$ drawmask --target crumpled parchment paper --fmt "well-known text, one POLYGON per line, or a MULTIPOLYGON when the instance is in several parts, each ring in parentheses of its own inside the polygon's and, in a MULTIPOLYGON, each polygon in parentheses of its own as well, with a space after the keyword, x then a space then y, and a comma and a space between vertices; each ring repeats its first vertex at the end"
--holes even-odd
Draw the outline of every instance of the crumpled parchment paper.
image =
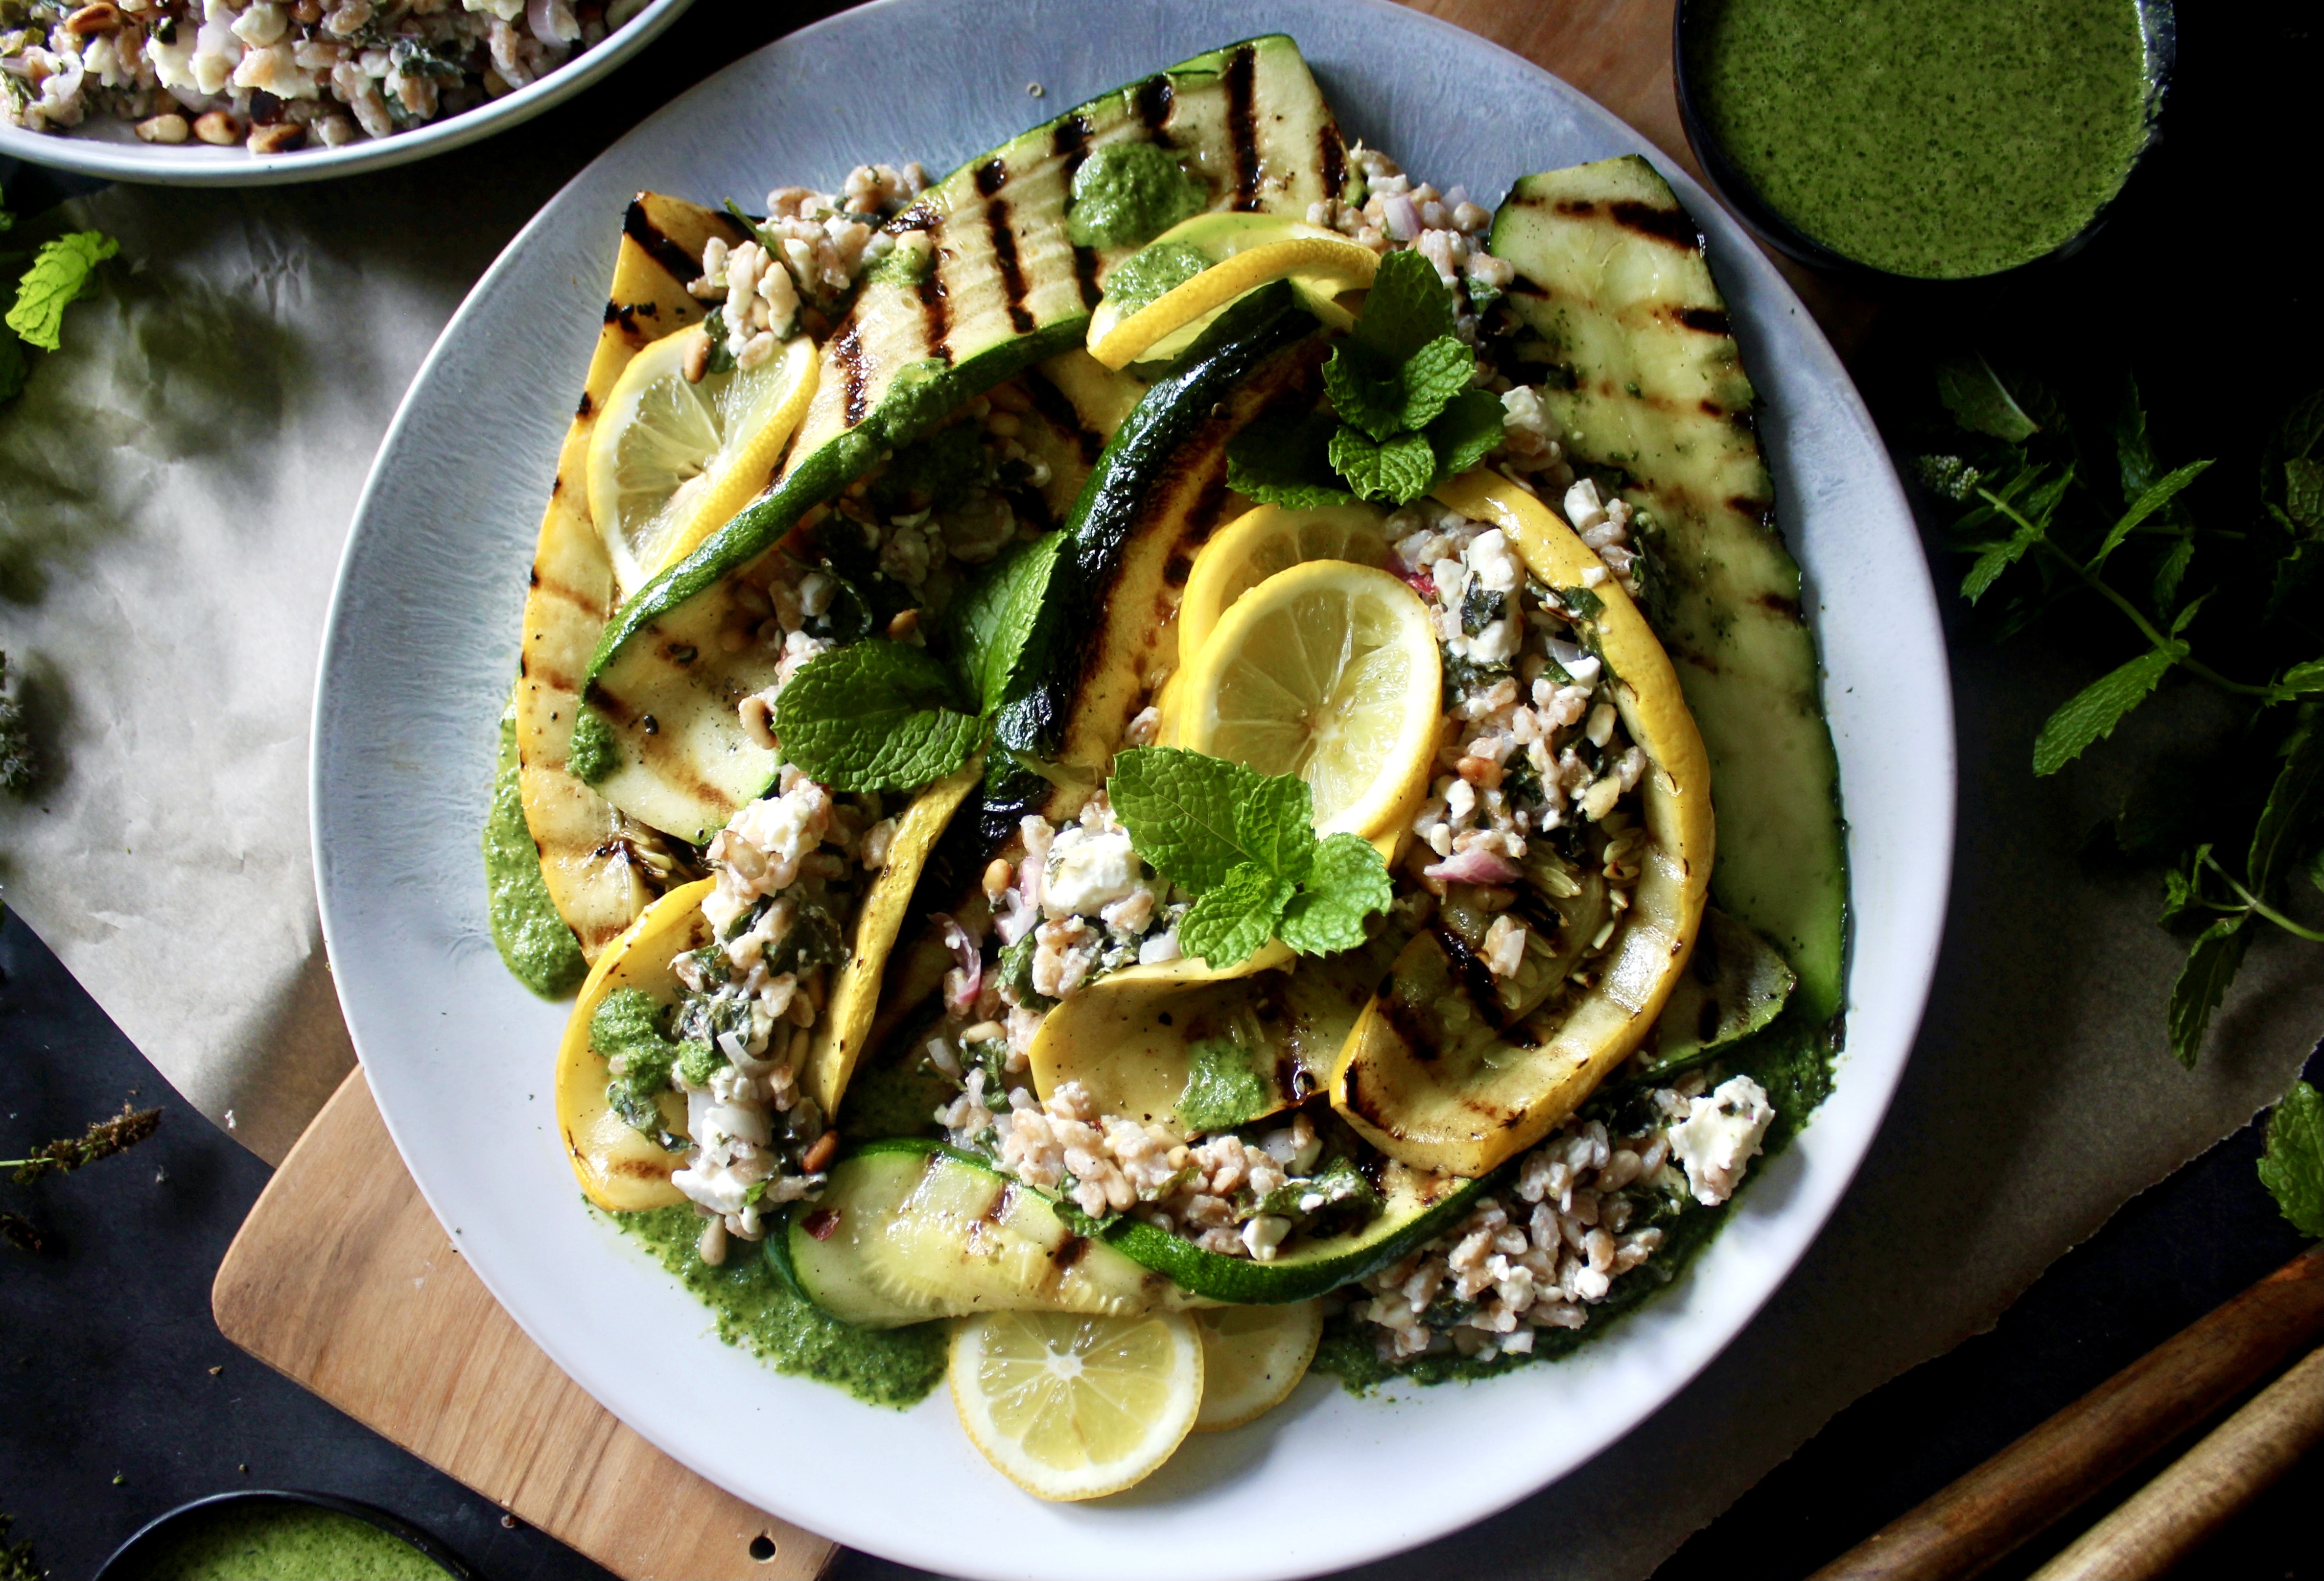
MULTIPOLYGON (((352 1060, 321 952, 307 838, 307 746, 313 676, 336 563, 367 467, 403 389, 466 288, 562 174, 499 167, 446 202, 447 160, 352 182, 245 194, 109 189, 27 230, 101 227, 124 244, 100 290, 68 316, 65 353, 42 359, 23 400, 0 413, 0 643, 24 670, 50 773, 26 803, 0 800, 0 890, 174 1086, 260 1154, 278 1160, 352 1060)), ((2154 880, 2091 867, 2071 854, 2103 801, 2103 771, 2034 782, 2025 753, 2043 717, 2095 671, 2087 655, 1956 645, 1963 815, 1946 952, 1921 1043, 1879 1141, 1829 1229, 1766 1311, 1704 1375, 1622 1444, 1554 1487, 1459 1536, 1360 1574, 1641 1577, 1856 1396, 1987 1326, 2030 1281, 2129 1197, 2246 1121, 2289 1085, 2324 1021, 2324 975, 2299 948, 2272 938, 2255 947, 2199 1070, 2183 1072, 2163 1049, 2160 1016, 2180 952, 2152 923, 2154 880)), ((2134 717, 2121 739, 2175 726, 2162 704, 2134 717)), ((858 1555, 848 1575, 898 1573, 858 1555)))

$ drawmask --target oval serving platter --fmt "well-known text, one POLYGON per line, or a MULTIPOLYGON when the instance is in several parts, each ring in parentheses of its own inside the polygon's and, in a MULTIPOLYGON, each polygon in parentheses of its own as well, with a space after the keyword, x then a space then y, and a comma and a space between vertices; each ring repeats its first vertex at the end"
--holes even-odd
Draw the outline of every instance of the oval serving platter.
POLYGON ((633 130, 547 205, 475 288, 413 384, 376 461, 346 550, 320 667, 313 751, 313 833, 323 918, 343 1006, 383 1114, 420 1188, 479 1276, 534 1339, 602 1403, 676 1458, 742 1498, 853 1547, 963 1576, 1269 1579, 1362 1563, 1470 1524, 1582 1465, 1673 1397, 1741 1330, 1807 1249, 1865 1155, 1904 1067, 1929 988, 1950 875, 1954 781, 1950 701, 1934 596, 1908 507, 1871 421, 1833 353, 1782 278, 1707 195, 1629 128, 1551 75, 1456 28, 1379 0, 1144 0, 1093 9, 1074 1, 884 0, 805 30, 738 61, 633 130), (1517 175, 1637 151, 1655 159, 1703 227, 1755 381, 1785 532, 1804 566, 1848 813, 1853 917, 1847 1044, 1833 1093, 1797 1143, 1761 1173, 1687 1278, 1575 1357, 1480 1383, 1355 1399, 1320 1377, 1256 1427, 1197 1441, 1134 1493, 1089 1505, 1043 1505, 1005 1484, 969 1444, 943 1391, 900 1414, 775 1372, 715 1338, 706 1309, 580 1202, 557 1142, 549 1070, 566 1011, 534 999, 503 969, 488 937, 477 841, 538 515, 603 305, 595 299, 624 202, 645 187, 712 202, 797 181, 835 186, 854 162, 918 159, 937 171, 1084 97, 1220 43, 1277 29, 1296 37, 1351 134, 1388 150, 1417 176, 1499 199, 1517 175), (864 61, 913 93, 860 92, 864 61))

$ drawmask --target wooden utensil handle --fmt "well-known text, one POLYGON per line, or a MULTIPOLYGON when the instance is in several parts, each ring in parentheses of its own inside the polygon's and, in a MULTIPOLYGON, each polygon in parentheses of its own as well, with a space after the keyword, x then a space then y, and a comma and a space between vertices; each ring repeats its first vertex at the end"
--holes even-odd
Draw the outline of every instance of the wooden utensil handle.
POLYGON ((1814 1575, 1810 1581, 1953 1581, 1977 1575, 2200 1422, 2324 1329, 2324 1245, 2310 1249, 2132 1364, 1814 1575))
POLYGON ((2031 1581, 2150 1581, 2169 1572, 2217 1529, 2276 1481, 2324 1437, 2324 1348, 2308 1355, 2113 1512, 2036 1572, 2031 1581))

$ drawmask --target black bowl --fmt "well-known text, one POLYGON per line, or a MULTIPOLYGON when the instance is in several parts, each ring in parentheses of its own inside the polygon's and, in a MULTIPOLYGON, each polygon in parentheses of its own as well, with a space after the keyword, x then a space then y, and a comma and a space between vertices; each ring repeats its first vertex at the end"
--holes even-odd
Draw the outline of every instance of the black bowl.
POLYGON ((476 1573, 458 1556, 427 1530, 379 1509, 330 1494, 296 1490, 246 1490, 217 1494, 183 1504, 151 1521, 115 1549, 97 1572, 94 1581, 142 1581, 148 1565, 192 1526, 221 1512, 255 1506, 321 1508, 358 1520, 410 1545, 456 1581, 477 1581, 476 1573))
POLYGON ((1691 76, 1691 25, 1725 0, 1676 0, 1672 43, 1675 94, 1683 131, 1713 192, 1761 243, 1811 269, 1840 276, 1863 288, 1908 291, 1980 284, 2054 266, 2085 248, 2121 205, 2161 134, 2161 117, 2175 61, 2176 29, 2174 0, 2135 0, 2145 45, 2149 79, 2144 141, 2118 190, 2075 235, 2044 255, 1993 274, 1940 279, 1896 274, 1848 256, 1807 236, 1771 205, 1731 160, 1703 115, 1691 76))

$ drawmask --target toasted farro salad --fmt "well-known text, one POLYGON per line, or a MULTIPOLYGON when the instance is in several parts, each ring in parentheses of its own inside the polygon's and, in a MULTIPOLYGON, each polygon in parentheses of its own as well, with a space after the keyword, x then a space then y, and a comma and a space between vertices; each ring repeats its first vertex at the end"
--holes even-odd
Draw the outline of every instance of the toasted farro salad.
POLYGON ((1355 1389, 1478 1378, 1562 1355, 1676 1277, 1755 1165, 1810 1117, 1838 1048, 1846 881, 1816 661, 1752 421, 1755 401, 1693 225, 1646 160, 1628 157, 1523 179, 1494 210, 1343 138, 1293 42, 1279 35, 1232 44, 1096 98, 931 182, 918 165, 859 167, 836 192, 782 187, 754 214, 641 193, 624 218, 605 318, 541 525, 485 845, 494 931, 512 970, 540 993, 578 992, 557 1062, 559 1131, 586 1197, 710 1303, 724 1337, 877 1404, 911 1404, 947 1378, 964 1428, 999 1470, 1045 1499, 1102 1496, 1148 1475, 1188 1434, 1250 1421, 1318 1370, 1355 1389))
POLYGON ((0 121, 38 133, 124 122, 147 143, 234 145, 267 156, 391 136, 454 116, 529 85, 602 42, 643 9, 647 0, 0 0, 0 121))

